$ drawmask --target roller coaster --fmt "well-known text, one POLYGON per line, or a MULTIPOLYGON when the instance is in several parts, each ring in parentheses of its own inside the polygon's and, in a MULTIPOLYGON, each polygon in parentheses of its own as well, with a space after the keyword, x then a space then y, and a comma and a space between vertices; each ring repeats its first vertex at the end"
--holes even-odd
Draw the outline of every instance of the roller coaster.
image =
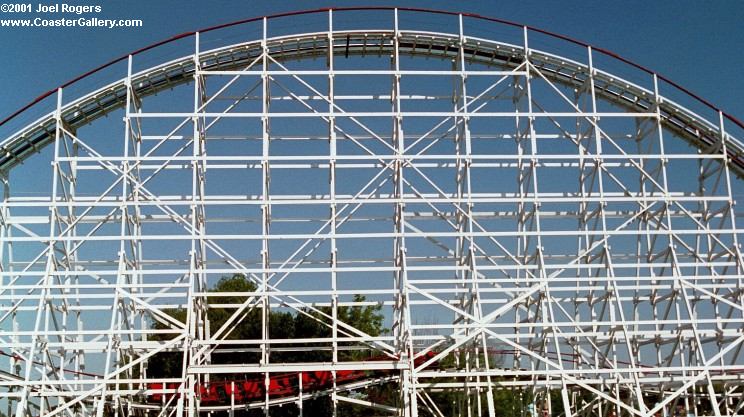
MULTIPOLYGON (((200 404, 204 406, 223 405, 231 403, 245 404, 251 402, 261 401, 267 396, 271 398, 296 397, 303 391, 311 393, 331 389, 335 384, 342 385, 392 376, 391 371, 378 371, 374 374, 357 370, 339 370, 334 373, 329 371, 313 371, 301 373, 289 373, 270 376, 266 385, 264 375, 240 380, 224 380, 201 385, 197 388, 200 404)), ((174 398, 179 387, 179 383, 162 384, 152 383, 147 387, 149 391, 155 393, 147 397, 147 402, 154 403, 168 402, 174 398), (165 394, 159 393, 165 389, 173 391, 165 394)), ((425 361, 434 357, 434 352, 428 352, 415 360, 415 365, 420 365, 425 361)), ((385 360, 387 356, 379 356, 368 360, 385 360)))
POLYGON ((650 416, 680 414, 731 416, 744 414, 744 272, 737 200, 744 192, 744 124, 671 80, 602 48, 540 29, 480 15, 410 8, 350 7, 303 11, 248 19, 178 35, 115 59, 48 92, 0 121, 0 411, 14 417, 198 416, 213 413, 304 416, 307 402, 325 397, 331 416, 365 413, 405 416, 650 416), (167 376, 156 376, 164 354, 176 358, 167 376), (232 275, 246 285, 215 290, 215 284, 232 275), (379 314, 380 327, 368 326, 363 314, 379 314), (289 353, 313 358, 303 362, 287 360, 289 353), (382 398, 370 394, 380 386, 388 389, 382 398))

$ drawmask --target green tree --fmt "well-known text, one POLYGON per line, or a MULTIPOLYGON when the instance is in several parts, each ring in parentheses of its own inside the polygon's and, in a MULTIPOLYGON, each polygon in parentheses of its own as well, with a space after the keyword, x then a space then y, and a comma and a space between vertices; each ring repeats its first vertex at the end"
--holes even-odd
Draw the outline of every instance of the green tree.
MULTIPOLYGON (((332 336, 332 328, 326 324, 330 322, 324 315, 331 316, 333 310, 329 307, 323 307, 316 310, 304 309, 293 314, 285 311, 272 310, 269 316, 269 332, 272 339, 297 339, 328 338, 332 336)), ((338 307, 337 316, 339 320, 372 336, 378 336, 386 331, 383 327, 383 316, 380 312, 381 305, 368 306, 338 307)), ((148 362, 148 376, 159 378, 171 378, 181 376, 183 355, 179 352, 163 352, 153 356, 148 362)), ((260 308, 253 308, 248 310, 239 322, 235 323, 234 328, 227 336, 226 340, 255 340, 261 338, 262 317, 260 308)), ((331 360, 331 351, 316 349, 309 349, 305 351, 287 352, 281 351, 271 352, 270 361, 275 362, 310 362, 331 360)), ((247 293, 256 291, 256 285, 241 274, 221 278, 209 291, 214 292, 247 293)), ((238 354, 232 353, 226 354, 214 353, 211 358, 212 364, 247 363, 257 363, 261 355, 252 351, 238 354)), ((331 406, 329 397, 320 397, 303 403, 305 415, 322 416, 331 414, 331 406)), ((218 308, 209 308, 207 314, 212 333, 221 327, 233 313, 234 309, 218 308)), ((360 360, 376 354, 374 352, 358 350, 340 350, 339 360, 360 360)), ((250 297, 240 295, 214 297, 214 303, 225 304, 241 304, 250 297)), ((292 405, 272 408, 272 415, 281 416, 292 416, 297 414, 296 406, 292 405)), ((164 312, 185 324, 187 314, 185 309, 169 309, 164 312)), ((153 319, 151 327, 156 330, 167 329, 168 325, 153 319)), ((150 340, 169 340, 175 336, 169 335, 153 334, 150 340)), ((354 406, 352 411, 354 415, 371 415, 365 410, 354 406)), ((255 343, 244 345, 229 345, 233 349, 241 347, 256 347, 255 343)), ((246 376, 222 375, 226 379, 241 379, 246 376)), ((355 295, 354 302, 364 302, 366 298, 360 295, 355 295)), ((382 390, 378 387, 371 395, 379 394, 382 390)), ((318 344, 305 344, 304 348, 316 346, 318 344)), ((348 404, 339 404, 340 408, 352 406, 348 404)), ((303 347, 298 342, 294 347, 303 347)), ((254 410, 247 414, 253 415, 254 410)))

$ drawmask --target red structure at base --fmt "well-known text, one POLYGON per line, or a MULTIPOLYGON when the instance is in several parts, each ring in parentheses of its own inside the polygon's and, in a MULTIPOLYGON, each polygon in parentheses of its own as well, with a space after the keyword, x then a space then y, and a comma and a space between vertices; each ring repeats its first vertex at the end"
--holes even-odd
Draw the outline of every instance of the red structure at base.
MULTIPOLYGON (((237 403, 257 401, 264 399, 266 394, 266 384, 263 374, 256 374, 253 378, 237 380, 224 380, 199 385, 197 394, 202 405, 216 405, 230 403, 232 396, 237 403)), ((331 388, 333 384, 333 375, 331 371, 311 371, 299 373, 286 373, 271 375, 268 381, 268 394, 270 398, 279 398, 297 395, 300 391, 300 377, 303 392, 311 392, 331 388)), ((380 377, 392 375, 395 370, 377 370, 373 374, 368 371, 358 370, 337 370, 335 379, 337 386, 359 381, 373 377, 380 377)), ((147 390, 177 390, 181 383, 150 383, 147 390)), ((160 403, 164 400, 169 401, 177 394, 171 393, 156 393, 148 396, 148 402, 155 403, 160 403)), ((433 357, 436 353, 430 351, 415 359, 414 363, 417 367, 433 357)), ((390 358, 386 356, 372 358, 371 360, 383 360, 390 358)), ((431 366, 437 366, 436 362, 431 366)))

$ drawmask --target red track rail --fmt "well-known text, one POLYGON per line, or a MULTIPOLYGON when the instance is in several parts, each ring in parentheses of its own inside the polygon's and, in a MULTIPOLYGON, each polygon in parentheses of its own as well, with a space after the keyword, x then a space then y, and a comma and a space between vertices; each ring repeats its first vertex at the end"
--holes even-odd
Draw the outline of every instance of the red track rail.
POLYGON ((327 12, 331 10, 338 11, 391 11, 396 10, 455 16, 461 15, 467 17, 514 27, 519 27, 584 47, 590 47, 595 51, 620 61, 650 75, 655 75, 659 79, 698 101, 713 110, 722 114, 726 118, 744 130, 744 122, 718 108, 710 102, 673 81, 645 67, 604 48, 594 46, 585 42, 553 32, 503 19, 495 18, 472 13, 463 13, 425 8, 381 6, 359 6, 351 7, 322 8, 280 13, 264 16, 248 18, 209 27, 194 31, 179 34, 128 53, 101 65, 64 83, 57 87, 42 94, 32 101, 0 121, 1 127, 22 113, 56 92, 59 88, 65 88, 81 80, 128 58, 168 43, 195 35, 197 32, 204 33, 221 29, 259 21, 265 18, 269 20, 284 17, 327 12))

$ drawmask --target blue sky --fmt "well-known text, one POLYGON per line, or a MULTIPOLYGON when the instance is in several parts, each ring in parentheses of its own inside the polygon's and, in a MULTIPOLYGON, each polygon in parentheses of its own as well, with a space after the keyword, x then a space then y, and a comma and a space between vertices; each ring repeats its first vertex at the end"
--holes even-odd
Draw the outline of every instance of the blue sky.
MULTIPOLYGON (((744 1, 697 2, 689 1, 601 1, 589 2, 563 1, 461 2, 429 0, 400 2, 400 5, 476 13, 514 21, 566 35, 607 49, 669 77, 740 119, 744 119, 744 79, 741 75, 744 64, 744 1)), ((72 0, 68 3, 101 5, 103 10, 97 17, 104 19, 142 19, 145 27, 136 29, 38 28, 0 29, 0 57, 3 67, 0 77, 0 120, 44 92, 101 64, 134 50, 177 34, 236 20, 287 11, 336 6, 369 5, 392 5, 388 2, 348 1, 331 3, 312 1, 245 1, 241 2, 217 1, 205 2, 136 0, 117 2, 92 1, 85 4, 72 0)), ((153 65, 174 57, 166 47, 164 55, 153 54, 141 61, 153 65)), ((123 77, 123 72, 105 75, 92 88, 123 77)), ((36 15, 12 16, 5 14, 0 19, 12 17, 36 17, 36 15)), ((253 34, 246 34, 244 40, 253 40, 253 34)), ((39 174, 39 179, 48 182, 48 177, 39 174)))
MULTIPOLYGON (((457 2, 437 0, 399 2, 399 5, 433 8, 476 13, 515 21, 567 35, 613 51, 672 79, 740 119, 744 119, 744 78, 740 75, 744 64, 744 2, 736 1, 554 1, 483 1, 457 2)), ((334 6, 367 5, 391 5, 395 2, 355 1, 324 2, 320 1, 294 1, 282 2, 261 0, 243 1, 149 1, 145 0, 82 2, 70 0, 68 4, 94 4, 102 6, 103 11, 95 16, 105 19, 135 18, 144 20, 144 27, 139 29, 26 28, 0 29, 0 55, 4 68, 0 76, 0 116, 4 117, 44 92, 102 63, 141 47, 176 34, 244 18, 286 11, 334 6)), ((38 15, 10 15, 5 13, 0 18, 33 17, 38 15)))

